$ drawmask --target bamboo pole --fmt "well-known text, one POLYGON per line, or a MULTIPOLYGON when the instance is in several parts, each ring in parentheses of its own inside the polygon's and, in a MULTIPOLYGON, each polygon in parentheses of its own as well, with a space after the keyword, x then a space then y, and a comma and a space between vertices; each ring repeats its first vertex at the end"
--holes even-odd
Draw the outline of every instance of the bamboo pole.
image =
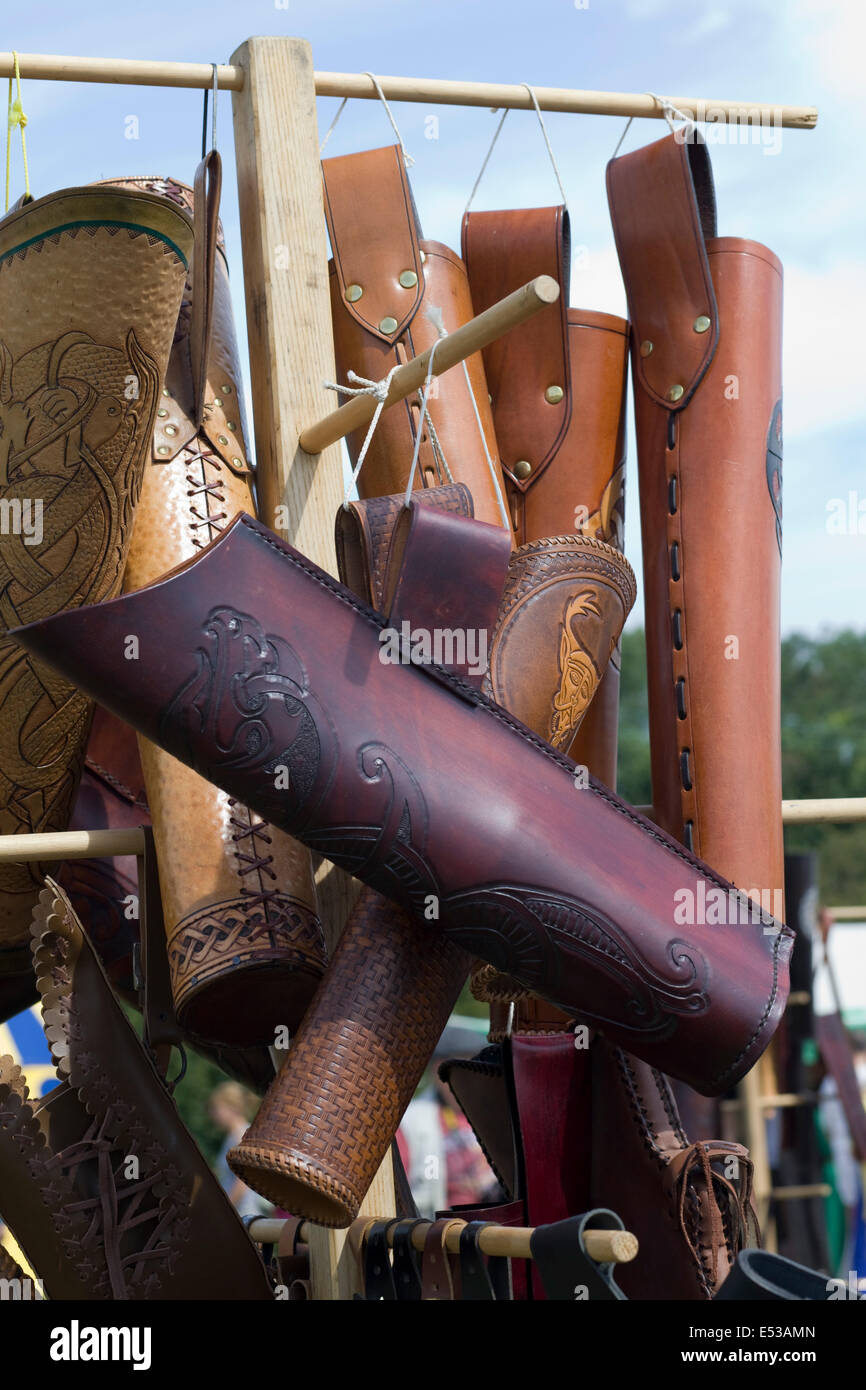
MULTIPOLYGON (((432 374, 437 377, 558 300, 561 291, 557 282, 547 275, 540 275, 436 343, 432 374)), ((300 433, 299 445, 308 454, 317 454, 371 420, 377 408, 377 400, 371 395, 358 395, 300 433)), ((389 407, 421 388, 426 380, 431 348, 399 367, 392 378, 384 406, 389 407)))
MULTIPOLYGON (((19 69, 25 79, 203 89, 213 86, 212 64, 19 53, 19 69)), ((522 85, 393 76, 383 76, 378 79, 387 98, 394 101, 470 107, 533 109, 529 93, 522 85)), ((667 98, 680 110, 700 121, 702 113, 714 122, 759 123, 807 130, 815 127, 819 115, 815 107, 675 96, 667 98)), ((663 118, 663 109, 648 93, 627 93, 545 87, 533 88, 541 110, 624 117, 663 118)), ((315 95, 376 100, 375 86, 365 73, 317 72, 313 74, 315 95)), ((218 89, 241 92, 245 84, 244 64, 234 63, 217 67, 218 89)), ((12 52, 0 53, 0 78, 15 74, 12 52)), ((258 40, 254 42, 277 42, 281 40, 258 40)))
MULTIPOLYGON (((628 1263, 637 1256, 639 1247, 638 1239, 633 1233, 622 1230, 600 1230, 590 1229, 583 1232, 583 1241, 587 1254, 598 1263, 628 1263)), ((491 1225, 480 1233, 478 1244, 481 1250, 488 1255, 518 1258, 531 1258, 530 1239, 535 1228, 491 1225)), ((247 1228, 252 1239, 259 1243, 277 1243, 284 1224, 283 1220, 270 1218, 255 1218, 247 1228)), ((461 1228, 466 1224, 455 1219, 454 1226, 446 1234, 446 1248, 453 1253, 459 1253, 461 1228)), ((411 1242, 416 1250, 423 1251, 428 1222, 413 1229, 411 1242)), ((311 1237, 319 1228, 305 1221, 298 1230, 298 1241, 308 1243, 311 1237)), ((392 1231, 388 1231, 388 1243, 393 1244, 392 1231)))

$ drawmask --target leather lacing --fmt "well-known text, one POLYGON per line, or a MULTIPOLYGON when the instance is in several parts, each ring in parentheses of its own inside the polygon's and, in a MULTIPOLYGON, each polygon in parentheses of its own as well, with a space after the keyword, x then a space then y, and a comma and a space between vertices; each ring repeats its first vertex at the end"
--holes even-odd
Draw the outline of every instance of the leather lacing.
MULTIPOLYGON (((117 1140, 106 1133, 111 1123, 112 1108, 101 1118, 94 1118, 83 1138, 58 1152, 44 1165, 47 1171, 57 1170, 74 1181, 77 1170, 84 1164, 96 1163, 98 1178, 96 1194, 78 1201, 68 1202, 61 1208, 65 1213, 90 1217, 90 1227, 80 1245, 102 1245, 112 1292, 115 1301, 128 1299, 129 1282, 139 1282, 146 1266, 158 1261, 171 1261, 173 1250, 163 1235, 176 1220, 178 1209, 174 1203, 166 1204, 153 1192, 155 1184, 165 1180, 165 1169, 156 1164, 148 1177, 131 1182, 122 1175, 129 1155, 119 1148, 117 1140), (124 1255, 122 1248, 125 1236, 145 1223, 152 1223, 153 1228, 141 1248, 124 1255), (118 1192, 118 1179, 122 1180, 122 1189, 118 1192)), ((148 1276, 147 1285, 156 1282, 159 1277, 155 1273, 148 1276)))
MULTIPOLYGON (((241 888, 241 894, 245 899, 248 910, 258 905, 264 907, 266 918, 269 905, 279 896, 279 889, 265 887, 263 880, 265 874, 275 883, 278 875, 269 867, 273 862, 273 854, 261 854, 256 840, 262 840, 268 846, 272 844, 269 824, 264 821, 254 821, 252 813, 244 806, 248 819, 245 823, 233 814, 230 820, 239 876, 243 878, 252 873, 258 874, 258 888, 244 884, 241 888), (250 841, 250 852, 246 853, 238 847, 247 837, 250 841)), ((231 798, 228 805, 233 808, 241 804, 231 798)))
MULTIPOLYGON (((709 1238, 710 1257, 714 1265, 719 1248, 729 1248, 732 1261, 740 1251, 750 1243, 760 1245, 761 1236, 756 1213, 752 1204, 753 1164, 742 1155, 734 1155, 726 1148, 718 1148, 711 1142, 697 1141, 676 1158, 678 1169, 674 1181, 674 1202, 682 1233, 698 1265, 702 1266, 701 1250, 692 1240, 686 1205, 691 1190, 689 1180, 695 1168, 699 1168, 704 1178, 710 1227, 709 1238), (726 1159, 735 1158, 742 1174, 738 1184, 711 1167, 713 1159, 726 1159), (718 1200, 718 1187, 724 1188, 731 1225, 727 1232, 718 1200)), ((713 1281, 717 1277, 713 1268, 713 1281)))
POLYGON ((223 478, 219 476, 208 482, 207 469, 208 465, 220 475, 224 465, 219 455, 204 443, 200 436, 185 450, 189 466, 194 462, 201 462, 201 481, 197 483, 196 478, 187 473, 186 480, 188 486, 187 497, 191 499, 203 497, 205 509, 204 516, 197 508, 194 502, 190 502, 191 519, 189 525, 193 533, 193 545, 197 548, 202 548, 210 543, 223 529, 224 523, 229 519, 225 508, 225 497, 223 491, 223 478), (210 512, 211 500, 222 505, 223 511, 210 512), (196 533, 204 527, 208 528, 206 538, 202 541, 196 533))

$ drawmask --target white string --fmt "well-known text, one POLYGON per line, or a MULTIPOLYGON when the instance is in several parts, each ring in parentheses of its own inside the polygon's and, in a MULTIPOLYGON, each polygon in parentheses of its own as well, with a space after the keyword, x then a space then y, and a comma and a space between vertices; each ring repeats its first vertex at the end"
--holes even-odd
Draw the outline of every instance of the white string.
MULTIPOLYGON (((427 409, 429 396, 433 378, 433 368, 435 352, 442 339, 442 335, 433 342, 430 349, 421 405, 421 413, 423 418, 429 418, 427 409)), ((419 427, 416 432, 415 444, 404 501, 404 506, 409 507, 418 463, 423 430, 419 427)))
POLYGON ((391 368, 386 377, 379 381, 373 381, 357 375, 353 370, 349 370, 348 375, 349 380, 360 384, 356 388, 326 381, 322 384, 326 389, 351 396, 371 396, 378 401, 344 497, 343 507, 348 510, 350 493, 355 486, 386 401, 394 374, 401 364, 397 363, 391 368))
POLYGON ((632 123, 633 123, 634 117, 633 116, 628 118, 626 125, 612 154, 611 159, 615 159, 624 141, 632 123))
POLYGON ((372 72, 366 70, 364 74, 370 78, 383 105, 400 147, 406 168, 411 167, 415 162, 411 155, 407 152, 400 133, 388 102, 377 78, 372 72))
MULTIPOLYGON (((520 83, 529 94, 538 120, 563 203, 567 210, 567 200, 561 176, 534 88, 530 84, 520 83)), ((464 216, 469 210, 488 164, 510 108, 505 108, 496 129, 494 135, 469 196, 464 212, 464 216)))
MULTIPOLYGON (((672 133, 677 134, 672 119, 675 115, 693 129, 697 129, 697 125, 693 119, 677 108, 666 98, 647 90, 646 94, 653 98, 656 103, 661 106, 665 118, 672 133)), ((616 158, 634 119, 632 115, 628 119, 611 157, 616 158)))
POLYGON ((319 152, 321 157, 348 101, 348 97, 344 97, 321 143, 319 152))

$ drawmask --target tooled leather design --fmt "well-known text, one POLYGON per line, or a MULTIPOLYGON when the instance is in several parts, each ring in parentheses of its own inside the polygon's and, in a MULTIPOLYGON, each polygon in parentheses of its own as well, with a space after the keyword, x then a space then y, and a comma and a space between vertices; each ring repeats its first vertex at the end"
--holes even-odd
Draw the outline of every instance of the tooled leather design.
MULTIPOLYGON (((231 768, 233 772, 262 773, 261 805, 272 814, 291 815, 301 823, 313 812, 322 793, 323 745, 311 707, 318 703, 309 690, 305 668, 291 646, 281 638, 266 634, 257 620, 224 604, 211 610, 203 625, 203 640, 196 652, 196 672, 171 700, 161 720, 161 739, 168 751, 183 747, 192 755, 184 759, 204 777, 215 781, 214 771, 231 768)), ((336 740, 331 730, 326 745, 336 757, 336 740)), ((316 714, 324 722, 324 713, 319 707, 316 714)))
POLYGON ((568 598, 562 617, 559 663, 560 677, 559 687, 552 698, 552 714, 550 724, 550 741, 558 746, 575 731, 595 692, 600 678, 600 673, 590 653, 579 639, 579 619, 589 614, 602 618, 595 591, 589 587, 568 598))
POLYGON ((608 1022, 646 1034, 672 1030, 675 1015, 695 1015, 708 1010, 710 969, 707 960, 694 943, 674 938, 667 943, 666 956, 671 972, 665 977, 653 969, 610 920, 565 895, 554 895, 522 885, 491 885, 443 899, 440 918, 450 937, 466 949, 481 955, 501 973, 532 989, 541 989, 557 1005, 550 983, 560 978, 564 956, 575 955, 591 961, 595 968, 615 982, 625 993, 624 1018, 607 1020, 602 1013, 582 1010, 582 1016, 602 1024, 608 1022))
MULTIPOLYGON (((122 346, 101 343, 85 332, 71 331, 31 349, 14 361, 5 345, 0 344, 0 501, 10 507, 36 497, 43 502, 42 538, 37 545, 25 544, 25 534, 6 533, 0 553, 0 624, 4 630, 70 606, 96 601, 117 590, 134 508, 140 488, 140 463, 153 423, 159 386, 158 366, 130 330, 122 346)), ((68 819, 91 705, 77 690, 25 654, 18 644, 0 639, 0 832, 7 834, 38 830, 68 819)), ((37 866, 0 865, 0 891, 24 893, 39 885, 37 866)))
POLYGON ((782 429, 782 403, 780 399, 775 405, 768 430, 767 445, 766 467, 768 488, 776 519, 775 528, 780 557, 782 553, 782 462, 783 452, 782 429))
POLYGON ((323 934, 317 915, 305 904, 285 893, 274 891, 256 911, 250 899, 222 900, 190 913, 180 921, 168 944, 168 957, 175 989, 175 1003, 179 1007, 186 996, 207 981, 240 966, 273 960, 293 960, 297 969, 307 968, 320 974, 325 951, 323 934))
MULTIPOLYGON (((364 516, 362 523, 368 534, 365 545, 370 572, 370 594, 360 596, 369 599, 377 609, 382 606, 386 585, 387 568, 392 538, 397 520, 405 505, 405 496, 400 494, 368 499, 360 503, 350 505, 364 516)), ((455 484, 435 488, 435 502, 431 496, 428 503, 438 510, 465 517, 472 518, 472 498, 465 486, 455 484)), ((341 553, 346 547, 338 530, 338 561, 341 566, 341 579, 346 571, 341 553)), ((432 490, 425 474, 421 495, 413 500, 424 501, 424 491, 432 490)))

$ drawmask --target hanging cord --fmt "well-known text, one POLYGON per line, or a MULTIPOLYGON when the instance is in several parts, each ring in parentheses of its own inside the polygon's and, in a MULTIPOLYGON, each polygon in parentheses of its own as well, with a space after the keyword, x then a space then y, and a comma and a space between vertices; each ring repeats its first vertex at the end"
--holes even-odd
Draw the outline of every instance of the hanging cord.
MULTIPOLYGON (((530 84, 520 83, 529 94, 537 117, 550 161, 559 189, 563 204, 567 208, 567 199, 559 169, 548 134, 535 90, 530 84)), ((469 210, 488 164, 510 108, 505 108, 500 119, 464 210, 464 216, 469 210)))
MULTIPOLYGON (((210 149, 217 149, 217 108, 218 86, 218 64, 212 63, 213 81, 212 120, 210 149)), ((205 87, 204 92, 202 132, 202 147, 201 156, 203 160, 208 152, 207 141, 207 126, 209 89, 205 87)))
MULTIPOLYGON (((372 72, 365 71, 364 75, 368 76, 374 85, 376 92, 384 107, 387 116, 399 144, 406 169, 416 164, 414 159, 407 151, 390 106, 385 96, 378 79, 372 72)), ((344 97, 321 143, 319 152, 321 157, 349 99, 344 97)))
MULTIPOLYGON (((666 98, 647 90, 646 95, 650 96, 661 107, 666 120, 672 133, 677 133, 673 123, 673 117, 683 120, 690 129, 698 129, 695 121, 677 108, 666 98)), ((633 116, 628 119, 611 157, 616 158, 634 119, 633 116)))
POLYGON ((322 382, 325 389, 351 396, 371 396, 378 401, 348 486, 345 493, 343 504, 344 509, 348 510, 350 494, 355 486, 386 401, 393 376, 401 364, 397 362, 384 378, 378 382, 361 377, 352 370, 348 371, 348 380, 358 384, 353 387, 327 381, 322 382))
POLYGON ((17 126, 20 130, 25 184, 25 199, 30 200, 30 186, 25 131, 27 120, 22 104, 19 61, 17 52, 13 51, 14 73, 17 95, 13 101, 13 77, 9 75, 6 156, 6 183, 5 210, 8 211, 10 195, 11 157, 12 130, 17 126))
MULTIPOLYGON (((441 333, 433 343, 430 348, 421 404, 421 416, 429 420, 427 406, 433 378, 433 364, 436 350, 446 334, 443 326, 441 333)), ((410 505, 412 491, 419 458, 423 430, 419 427, 416 433, 415 443, 404 501, 405 508, 410 505)), ((428 317, 432 316, 428 309, 428 317)))

